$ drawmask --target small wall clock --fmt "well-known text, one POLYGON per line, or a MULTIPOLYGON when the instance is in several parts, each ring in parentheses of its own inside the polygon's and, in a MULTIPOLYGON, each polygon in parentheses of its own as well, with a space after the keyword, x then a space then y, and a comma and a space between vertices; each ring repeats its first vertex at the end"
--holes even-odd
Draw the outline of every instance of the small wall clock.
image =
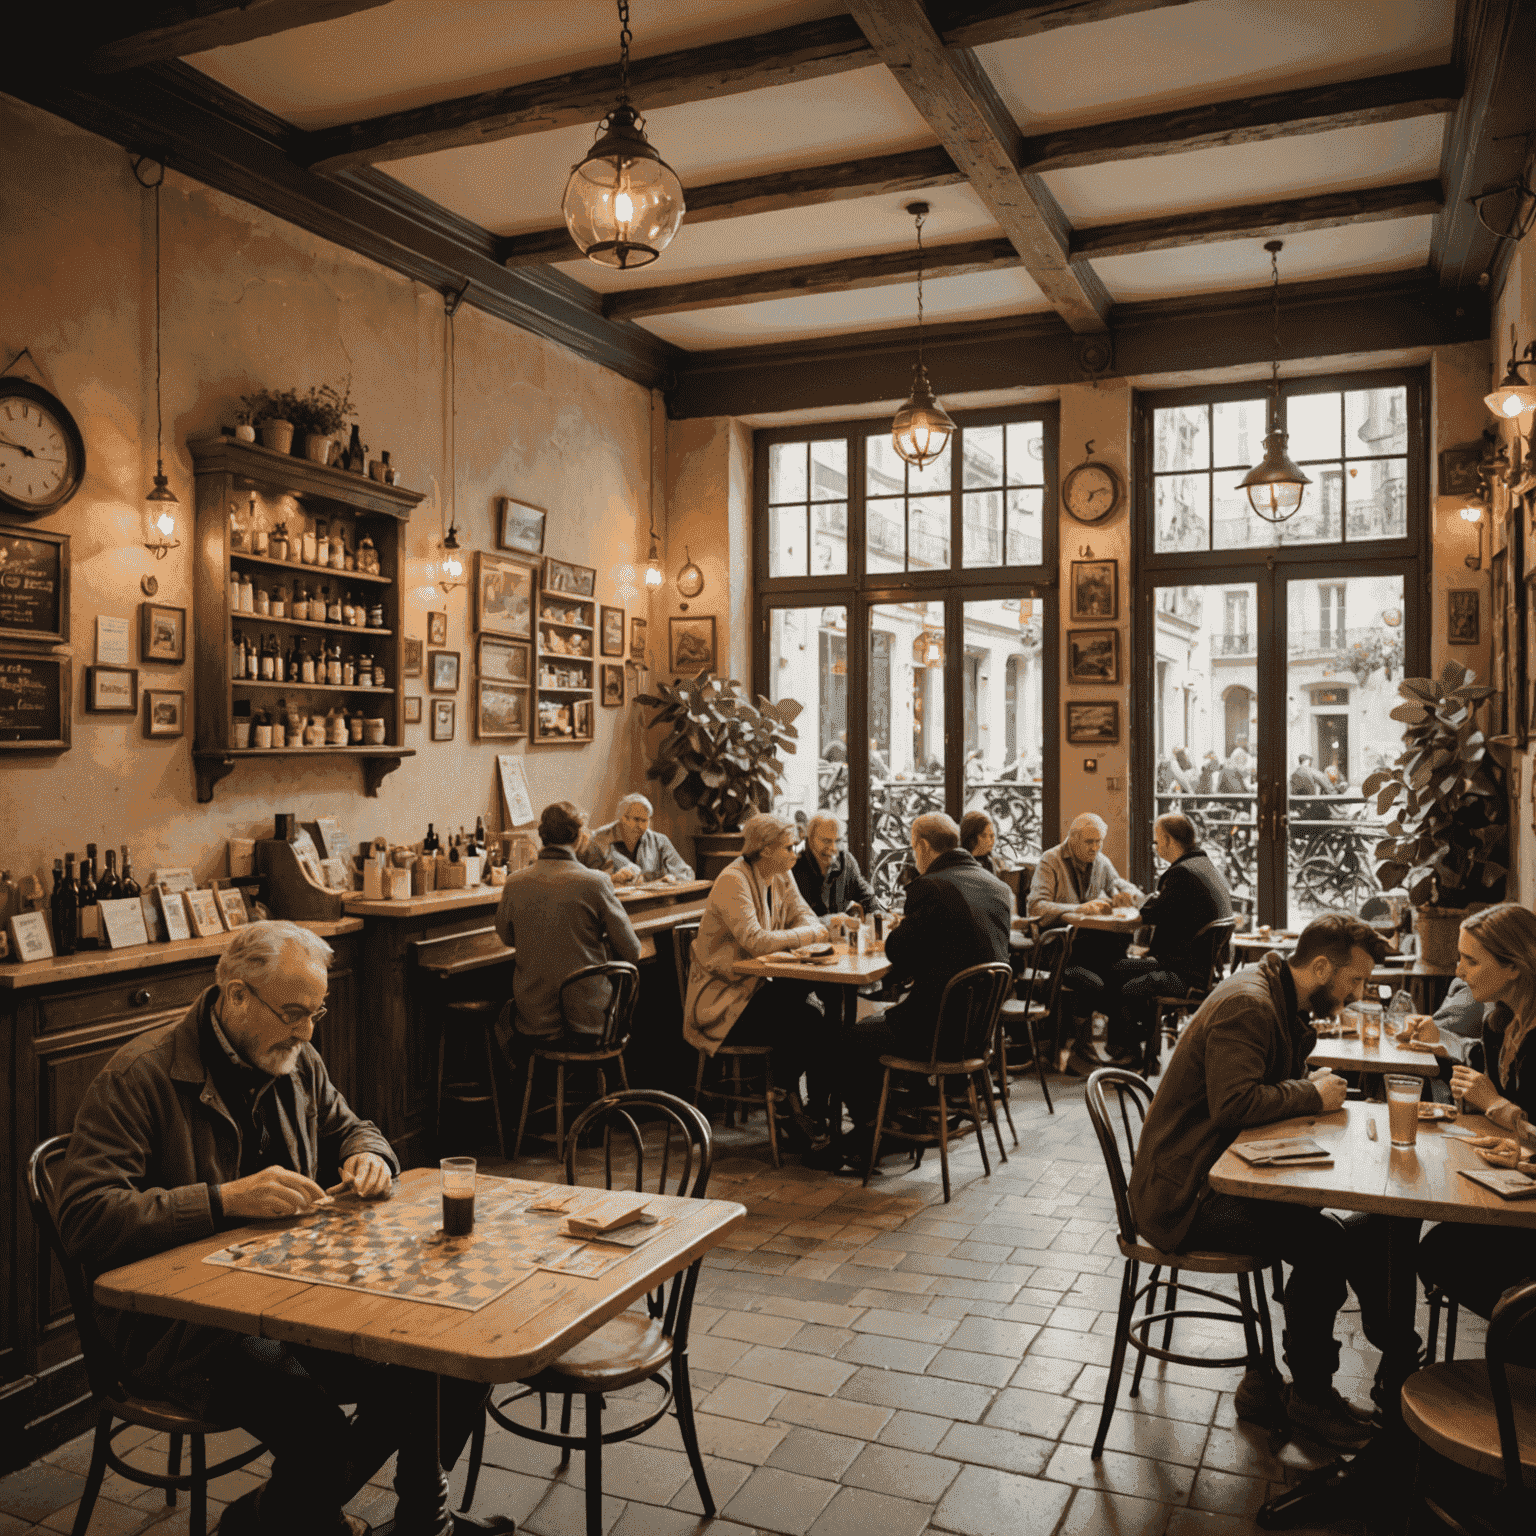
POLYGON ((1062 482, 1062 502, 1068 513, 1079 522, 1086 524, 1098 524, 1116 511, 1122 499, 1123 489, 1121 480, 1116 470, 1108 464, 1091 458, 1093 444, 1091 440, 1086 444, 1086 451, 1090 456, 1067 473, 1062 482))
POLYGON ((26 379, 0 376, 0 505, 13 514, 27 519, 51 512, 69 500, 80 486, 85 470, 85 449, 82 435, 71 413, 51 392, 26 379))

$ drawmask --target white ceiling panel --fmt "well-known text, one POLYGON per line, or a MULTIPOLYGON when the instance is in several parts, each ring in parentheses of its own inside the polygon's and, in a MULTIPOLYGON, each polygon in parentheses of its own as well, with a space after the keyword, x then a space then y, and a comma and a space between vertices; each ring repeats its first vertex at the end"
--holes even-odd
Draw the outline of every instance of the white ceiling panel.
MULTIPOLYGON (((652 143, 687 185, 734 179, 790 166, 815 165, 932 145, 934 134, 884 68, 876 67, 831 78, 661 109, 647 116, 647 130, 652 143)), ((572 166, 583 158, 593 142, 595 124, 443 151, 388 163, 382 169, 459 214, 500 234, 514 234, 559 224, 563 190, 572 166)))
MULTIPOLYGON (((1149 300, 1189 294, 1262 287, 1270 282, 1269 258, 1258 240, 1242 240, 1098 259, 1092 265, 1117 303, 1149 300)), ((1414 269, 1428 263, 1433 219, 1424 216, 1301 233, 1286 237, 1279 259, 1281 283, 1414 269)))
MULTIPOLYGON (((916 315, 916 284, 898 285, 647 318, 638 322, 665 340, 686 348, 708 349, 799 340, 814 337, 912 326, 916 315)), ((930 322, 977 320, 1045 311, 1050 308, 1034 282, 1020 268, 924 283, 925 311, 930 322)), ((934 379, 935 387, 942 393, 942 380, 934 379)))
POLYGON ((1451 53, 1455 0, 1199 0, 1079 28, 1061 28, 1032 37, 983 46, 976 51, 1005 103, 1028 132, 1123 118, 1195 104, 1446 63, 1451 53))
POLYGON ((1000 228, 968 184, 914 193, 892 194, 683 227, 659 260, 629 275, 582 259, 563 264, 560 269, 596 291, 614 292, 786 266, 815 263, 894 250, 916 249, 914 222, 903 206, 918 197, 929 200, 932 210, 924 228, 924 248, 1000 236, 1000 228))
POLYGON ((1045 173, 1044 179, 1073 225, 1082 227, 1378 185, 1392 185, 1437 177, 1446 118, 1433 116, 1392 123, 1374 124, 1330 132, 1045 173))
MULTIPOLYGON (((612 62, 618 83, 618 19, 612 0, 394 0, 383 7, 188 57, 188 63, 303 129, 315 129, 612 62)), ((839 0, 631 0, 634 59, 756 34, 843 13, 839 0)))

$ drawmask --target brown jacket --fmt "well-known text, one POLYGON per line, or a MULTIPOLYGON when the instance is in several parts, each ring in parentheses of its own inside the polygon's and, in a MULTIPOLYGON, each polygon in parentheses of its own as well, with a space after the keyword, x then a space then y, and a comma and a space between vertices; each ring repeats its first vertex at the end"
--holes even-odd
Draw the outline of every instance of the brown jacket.
POLYGON ((1209 1170, 1242 1129, 1322 1111, 1321 1095, 1304 1075, 1306 1059, 1317 1042, 1314 1030, 1299 1021, 1280 955, 1271 951, 1256 965, 1239 970, 1215 988, 1184 1031, 1152 1103, 1140 1139, 1128 1192, 1140 1235, 1166 1252, 1178 1249, 1207 1190, 1209 1170))
MULTIPOLYGON (((90 1085, 78 1114, 59 1182, 57 1215, 63 1241, 89 1277, 217 1232, 209 1189, 240 1177, 241 1133, 203 1061, 199 1029, 218 992, 207 988, 180 1022, 144 1033, 118 1051, 90 1085)), ((373 1151, 399 1172, 399 1162, 383 1133, 354 1114, 331 1082, 318 1052, 306 1044, 294 1071, 274 1086, 284 1150, 271 1158, 324 1185, 334 1184, 340 1165, 353 1155, 373 1151)), ((98 1321, 123 1370, 142 1386, 202 1413, 208 1402, 210 1356, 232 1336, 222 1331, 97 1306, 98 1321)))

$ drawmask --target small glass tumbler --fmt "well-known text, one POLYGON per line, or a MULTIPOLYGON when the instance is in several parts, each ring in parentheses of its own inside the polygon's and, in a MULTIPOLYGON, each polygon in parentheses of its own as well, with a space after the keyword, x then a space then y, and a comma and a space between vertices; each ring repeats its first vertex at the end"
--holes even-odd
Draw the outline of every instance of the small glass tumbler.
POLYGON ((448 1237, 462 1237, 473 1233, 477 1162, 473 1157, 452 1157, 440 1160, 442 1183, 443 1231, 448 1237))
POLYGON ((1403 1074, 1386 1074, 1385 1083, 1391 1144, 1395 1147, 1404 1148, 1416 1146, 1419 1106, 1421 1099, 1422 1081, 1419 1077, 1403 1074))

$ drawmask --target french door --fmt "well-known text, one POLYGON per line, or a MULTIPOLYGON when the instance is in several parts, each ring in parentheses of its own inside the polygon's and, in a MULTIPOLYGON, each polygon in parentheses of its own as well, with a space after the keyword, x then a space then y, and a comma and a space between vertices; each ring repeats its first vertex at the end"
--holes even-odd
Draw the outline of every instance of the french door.
POLYGON ((1402 728, 1390 719, 1405 664, 1421 669, 1425 624, 1417 560, 1317 561, 1274 569, 1249 563, 1156 573, 1143 596, 1142 654, 1151 658, 1152 688, 1143 691, 1138 782, 1152 787, 1138 808, 1144 843, 1150 847, 1152 819, 1171 810, 1188 815, 1239 904, 1262 923, 1301 925, 1321 911, 1358 910, 1379 891, 1373 853, 1384 823, 1360 788, 1367 775, 1396 758, 1402 728))

